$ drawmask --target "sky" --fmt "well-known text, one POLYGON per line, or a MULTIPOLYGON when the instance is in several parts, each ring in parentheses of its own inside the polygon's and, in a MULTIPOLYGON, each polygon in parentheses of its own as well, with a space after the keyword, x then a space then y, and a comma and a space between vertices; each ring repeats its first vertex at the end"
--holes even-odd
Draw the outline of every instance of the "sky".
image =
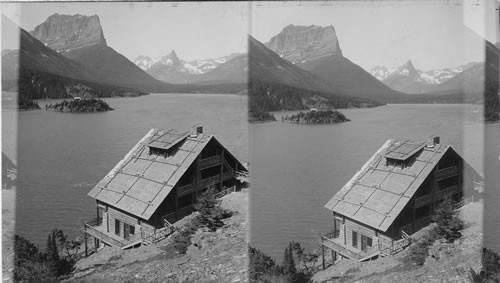
POLYGON ((498 2, 494 0, 446 0, 408 1, 349 1, 300 2, 220 3, 77 3, 44 3, 2 4, 2 13, 9 15, 14 21, 29 31, 55 13, 68 14, 99 15, 108 45, 132 60, 141 55, 156 57, 166 55, 174 48, 180 58, 186 60, 213 58, 246 51, 246 34, 250 33, 260 41, 266 42, 289 24, 304 25, 334 26, 344 56, 368 71, 375 66, 398 67, 410 59, 419 70, 453 67, 474 61, 484 61, 482 41, 474 32, 492 42, 498 42, 498 15, 493 11, 498 2))
MULTIPOLYGON (((464 22, 468 23, 474 31, 484 35, 484 21, 480 18, 485 16, 483 0, 447 1, 435 0, 433 1, 386 1, 382 2, 364 1, 343 2, 339 1, 321 2, 271 2, 257 3, 251 7, 251 34, 261 42, 266 42, 288 25, 305 25, 334 26, 344 56, 367 70, 379 65, 389 67, 397 67, 411 60, 417 69, 426 70, 458 66, 473 61, 483 61, 483 46, 472 32, 464 31, 464 22)), ((498 18, 488 21, 495 27, 498 31, 498 18)), ((490 30, 488 34, 492 42, 496 42, 495 34, 490 30)))
POLYGON ((155 57, 167 55, 173 48, 181 59, 188 60, 215 58, 225 56, 235 52, 246 52, 248 25, 248 3, 148 3, 101 3, 48 3, 2 4, 2 12, 8 16, 16 23, 28 31, 32 30, 54 13, 65 14, 78 14, 90 16, 95 14, 99 16, 106 40, 108 45, 131 60, 135 59, 139 55, 145 55, 155 57))

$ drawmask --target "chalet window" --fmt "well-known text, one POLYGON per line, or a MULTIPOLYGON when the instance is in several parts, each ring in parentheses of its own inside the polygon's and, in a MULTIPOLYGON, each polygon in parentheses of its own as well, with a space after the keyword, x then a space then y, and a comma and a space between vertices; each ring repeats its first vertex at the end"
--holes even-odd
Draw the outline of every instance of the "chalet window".
POLYGON ((371 248, 373 243, 373 242, 371 237, 367 237, 367 246, 371 248))
POLYGON ((119 236, 120 234, 120 224, 121 224, 119 220, 117 219, 115 219, 115 234, 119 236))
POLYGON ((130 226, 129 230, 131 231, 129 231, 131 235, 135 235, 135 226, 130 226))
POLYGON ((358 234, 356 231, 352 231, 352 246, 357 248, 358 244, 358 238, 357 240, 358 234))
POLYGON ((338 221, 340 220, 335 218, 334 221, 334 238, 338 238, 340 234, 340 229, 341 221, 338 221))

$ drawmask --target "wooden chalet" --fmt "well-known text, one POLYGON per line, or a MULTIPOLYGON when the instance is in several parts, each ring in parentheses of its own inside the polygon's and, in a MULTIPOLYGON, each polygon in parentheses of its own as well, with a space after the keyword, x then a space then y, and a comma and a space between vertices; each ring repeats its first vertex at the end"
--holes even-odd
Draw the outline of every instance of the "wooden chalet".
POLYGON ((202 127, 195 127, 192 131, 180 132, 175 130, 163 131, 155 129, 150 130, 112 170, 87 194, 96 200, 97 208, 97 218, 85 224, 84 231, 86 236, 94 237, 96 248, 101 240, 105 244, 125 248, 140 244, 151 243, 168 236, 174 231, 173 223, 191 213, 198 195, 212 185, 220 195, 235 189, 242 183, 238 180, 242 176, 248 176, 248 171, 214 136, 205 134, 202 127))
POLYGON ((424 227, 432 221, 431 217, 436 206, 447 197, 460 201, 464 195, 464 187, 470 188, 481 178, 477 172, 469 166, 451 146, 440 144, 439 137, 434 137, 426 142, 388 140, 324 207, 333 212, 333 231, 322 236, 323 258, 325 249, 331 250, 333 260, 337 260, 337 254, 342 257, 363 260, 396 253, 412 243, 409 235, 424 227))

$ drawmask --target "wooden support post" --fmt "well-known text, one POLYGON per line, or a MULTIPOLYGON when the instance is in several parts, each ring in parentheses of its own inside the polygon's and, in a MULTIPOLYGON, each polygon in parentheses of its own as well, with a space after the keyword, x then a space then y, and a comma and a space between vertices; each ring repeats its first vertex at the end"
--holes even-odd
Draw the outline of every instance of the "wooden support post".
POLYGON ((220 185, 220 189, 223 189, 224 173, 224 149, 222 149, 221 160, 221 174, 220 185))
POLYGON ((86 258, 88 256, 87 241, 87 236, 86 229, 84 226, 84 242, 85 250, 85 254, 86 258))
POLYGON ((415 199, 414 198, 414 203, 412 211, 412 228, 414 232, 415 230, 415 223, 416 217, 415 213, 416 213, 415 203, 415 199))
POLYGON ((334 256, 335 252, 334 250, 331 250, 332 260, 332 265, 335 264, 335 254, 334 256))
POLYGON ((98 239, 96 238, 94 238, 94 242, 95 252, 97 252, 98 248, 98 239))
POLYGON ((323 237, 322 239, 322 245, 321 243, 322 251, 322 261, 323 269, 325 269, 325 259, 324 252, 323 237))

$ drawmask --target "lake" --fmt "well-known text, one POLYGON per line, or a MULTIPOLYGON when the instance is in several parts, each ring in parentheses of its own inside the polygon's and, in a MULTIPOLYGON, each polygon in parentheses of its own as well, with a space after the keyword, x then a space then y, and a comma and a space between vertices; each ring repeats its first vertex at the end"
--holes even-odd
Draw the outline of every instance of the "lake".
MULTIPOLYGON (((112 169, 116 164, 151 128, 188 130, 195 124, 203 125, 205 133, 215 135, 242 163, 248 160, 247 96, 214 94, 153 94, 146 96, 131 98, 113 98, 105 99, 115 111, 99 113, 64 113, 48 111, 26 111, 18 113, 18 179, 16 232, 45 248, 47 235, 54 228, 60 228, 72 237, 78 236, 84 221, 94 218, 96 213, 95 200, 87 196, 92 187, 112 169)), ((54 100, 40 100, 39 103, 43 110, 45 103, 54 103, 54 100)))
MULTIPOLYGON (((323 207, 328 201, 361 167, 386 140, 391 138, 421 140, 425 140, 432 135, 440 135, 442 144, 451 144, 478 172, 483 173, 483 139, 484 125, 480 122, 482 115, 482 105, 387 105, 380 108, 341 110, 351 122, 326 125, 300 125, 277 122, 250 125, 250 153, 252 189, 250 193, 251 200, 250 239, 252 245, 281 261, 284 249, 289 241, 298 241, 310 251, 315 248, 320 241, 319 234, 329 232, 333 227, 331 212, 323 207)), ((274 114, 277 119, 290 112, 278 112, 274 114)), ((491 128, 498 128, 498 124, 491 124, 491 128)))

